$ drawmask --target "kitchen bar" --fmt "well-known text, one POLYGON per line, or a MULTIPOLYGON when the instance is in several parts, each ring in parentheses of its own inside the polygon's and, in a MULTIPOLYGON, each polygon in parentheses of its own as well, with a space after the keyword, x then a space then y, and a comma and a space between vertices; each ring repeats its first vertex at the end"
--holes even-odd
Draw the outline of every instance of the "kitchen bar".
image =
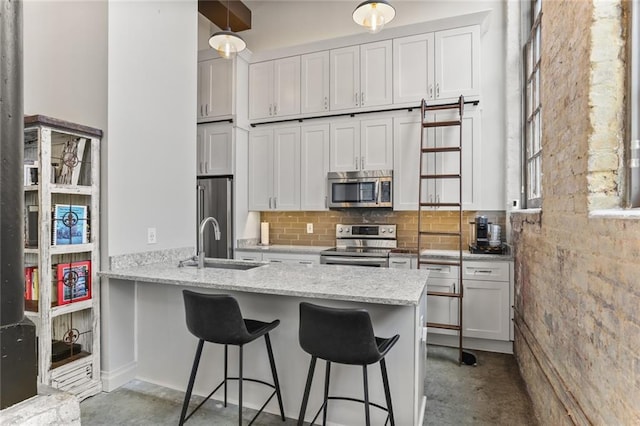
MULTIPOLYGON (((326 306, 368 309, 377 336, 386 337, 400 333, 400 340, 386 358, 396 423, 409 426, 422 424, 425 404, 424 383, 426 354, 425 335, 427 271, 312 265, 268 264, 215 259, 213 267, 199 269, 190 266, 178 267, 176 261, 101 272, 101 276, 108 279, 112 289, 135 286, 135 297, 126 308, 135 313, 135 327, 123 327, 110 335, 119 342, 108 347, 117 347, 132 341, 138 355, 121 380, 139 379, 181 390, 185 390, 197 340, 188 332, 185 323, 182 290, 186 288, 207 293, 227 293, 237 298, 244 316, 267 321, 278 318, 282 322, 272 333, 275 359, 281 384, 286 417, 297 418, 300 407, 309 358, 298 345, 299 303, 306 301, 326 306), (235 270, 236 265, 257 267, 246 270, 235 270)), ((207 395, 221 377, 223 349, 209 346, 204 352, 201 368, 204 373, 195 384, 194 394, 207 395)), ((361 369, 335 364, 331 387, 331 394, 362 398, 361 369)), ((357 424, 362 418, 362 406, 351 403, 333 403, 327 420, 333 424, 357 424)), ((245 352, 246 377, 269 378, 270 369, 262 348, 257 343, 255 348, 245 352)), ((310 421, 321 403, 323 368, 317 368, 306 420, 310 421)), ((382 382, 377 368, 372 368, 369 375, 370 400, 385 405, 382 382)), ((247 386, 243 399, 245 406, 258 409, 264 399, 263 389, 247 386)), ((372 410, 372 421, 384 420, 384 412, 372 410)), ((277 413, 277 404, 271 401, 265 410, 277 413)), ((232 384, 229 395, 233 403, 237 394, 232 384)), ((235 371, 236 365, 230 363, 230 372, 235 371)), ((106 357, 118 355, 106 353, 106 357)))

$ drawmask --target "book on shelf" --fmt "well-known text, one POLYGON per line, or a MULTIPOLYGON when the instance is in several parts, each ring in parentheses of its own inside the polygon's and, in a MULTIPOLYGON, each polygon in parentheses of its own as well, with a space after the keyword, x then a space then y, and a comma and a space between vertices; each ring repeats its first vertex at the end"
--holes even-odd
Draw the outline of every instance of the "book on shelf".
POLYGON ((58 183, 65 184, 78 185, 80 174, 83 163, 84 152, 87 139, 82 137, 78 137, 73 139, 66 141, 62 149, 61 156, 61 160, 62 162, 57 180, 58 183))
POLYGON ((54 208, 53 219, 53 236, 52 241, 53 245, 84 244, 88 242, 88 206, 84 205, 72 205, 56 204, 54 208))
POLYGON ((39 218, 39 209, 38 205, 26 205, 25 224, 25 247, 38 247, 39 218))
POLYGON ((78 261, 76 262, 66 263, 57 265, 57 304, 62 305, 91 298, 91 261, 78 261))
POLYGON ((32 283, 33 271, 34 267, 30 266, 32 267, 25 267, 25 292, 24 296, 25 300, 32 300, 32 289, 33 281, 32 283))

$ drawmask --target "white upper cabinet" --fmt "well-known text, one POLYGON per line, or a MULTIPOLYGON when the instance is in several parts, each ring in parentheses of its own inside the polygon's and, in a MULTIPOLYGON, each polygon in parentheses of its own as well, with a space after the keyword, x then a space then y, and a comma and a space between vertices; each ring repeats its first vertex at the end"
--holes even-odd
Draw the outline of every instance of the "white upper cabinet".
POLYGON ((330 110, 340 110, 374 106, 387 105, 392 104, 392 40, 384 41, 330 50, 330 63, 331 67, 330 78, 330 110))
POLYGON ((330 68, 329 51, 322 51, 301 56, 301 113, 306 114, 324 112, 329 110, 329 86, 330 82, 329 73, 330 68))
POLYGON ((418 103, 423 99, 430 101, 454 101, 461 95, 467 98, 478 98, 480 93, 480 26, 471 26, 393 39, 394 104, 418 103))
POLYGON ((263 119, 300 114, 300 55, 287 58, 251 64, 249 72, 249 119, 263 119))
POLYGON ((327 124, 307 125, 301 127, 301 159, 300 176, 301 188, 300 192, 301 196, 300 208, 305 211, 322 210, 327 210, 327 174, 329 170, 329 164, 330 148, 329 144, 330 138, 330 127, 328 123, 327 124))
POLYGON ((233 110, 233 73, 234 61, 230 61, 223 59, 209 59, 198 63, 198 101, 197 120, 200 122, 231 115, 233 110))
POLYGON ((330 163, 330 171, 336 172, 345 171, 393 169, 393 142, 392 121, 391 117, 358 121, 352 120, 331 124, 330 163))
POLYGON ((430 100, 434 99, 434 33, 428 33, 396 39, 393 40, 393 60, 394 86, 394 103, 404 103, 409 102, 417 104, 423 99, 430 100))
POLYGON ((232 175, 234 171, 233 129, 231 124, 200 124, 197 129, 197 175, 232 175))
POLYGON ((480 93, 480 26, 470 26, 435 32, 435 99, 456 99, 461 95, 468 97, 477 97, 480 93))
POLYGON ((287 211, 300 209, 300 127, 271 129, 251 131, 249 142, 249 210, 259 211, 276 210, 282 210, 287 211))
MULTIPOLYGON (((420 164, 420 134, 421 130, 420 113, 413 112, 403 117, 394 117, 394 166, 393 193, 394 199, 393 210, 418 210, 418 199, 419 183, 418 176, 420 164)), ((434 193, 433 181, 423 181, 423 194, 434 193)), ((434 160, 430 156, 424 158, 430 163, 425 165, 425 170, 433 169, 434 160)), ((425 134, 433 134, 434 129, 424 129, 425 134)), ((428 201, 428 196, 422 198, 428 201)), ((428 139, 434 141, 433 136, 428 139)))

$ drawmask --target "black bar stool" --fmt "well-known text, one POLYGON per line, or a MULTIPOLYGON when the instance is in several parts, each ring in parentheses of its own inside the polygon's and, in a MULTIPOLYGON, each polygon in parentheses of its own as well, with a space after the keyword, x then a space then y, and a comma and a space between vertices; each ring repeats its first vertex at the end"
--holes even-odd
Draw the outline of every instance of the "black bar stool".
POLYGON ((384 357, 399 338, 399 334, 387 339, 375 337, 369 314, 365 309, 343 309, 320 306, 304 302, 300 303, 300 317, 299 340, 302 349, 312 355, 302 404, 298 421, 298 426, 303 424, 317 358, 326 360, 324 396, 324 402, 311 422, 312 425, 323 410, 323 425, 326 424, 328 400, 345 400, 363 403, 365 407, 366 426, 370 426, 370 405, 388 412, 385 424, 390 421, 391 426, 395 426, 386 366, 384 357), (343 364, 361 365, 363 369, 364 395, 364 400, 352 398, 332 396, 328 395, 331 362, 343 364), (380 361, 383 383, 387 407, 369 402, 367 366, 380 361))
POLYGON ((227 407, 227 380, 239 380, 239 393, 238 397, 239 415, 238 424, 242 426, 242 404, 243 380, 259 383, 271 387, 274 391, 249 423, 253 423, 272 398, 276 394, 282 420, 285 421, 282 399, 270 339, 268 333, 280 324, 279 319, 269 323, 243 318, 236 299, 228 295, 202 294, 183 289, 183 294, 187 326, 190 332, 199 339, 180 418, 179 424, 182 425, 224 384, 224 406, 227 407), (186 415, 203 347, 205 341, 224 345, 224 379, 188 416, 186 415), (253 341, 264 335, 273 378, 273 384, 260 380, 243 378, 243 345, 253 341), (227 371, 228 345, 239 346, 239 368, 238 377, 228 377, 227 371))

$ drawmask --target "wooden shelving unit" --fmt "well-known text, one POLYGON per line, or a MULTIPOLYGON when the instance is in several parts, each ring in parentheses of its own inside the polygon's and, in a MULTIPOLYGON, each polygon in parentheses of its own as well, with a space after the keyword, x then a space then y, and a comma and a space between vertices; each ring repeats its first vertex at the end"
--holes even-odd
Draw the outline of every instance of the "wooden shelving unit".
POLYGON ((80 400, 96 394, 102 390, 100 376, 100 288, 97 273, 100 267, 99 222, 100 194, 100 150, 101 130, 40 115, 25 117, 24 129, 25 159, 25 315, 35 323, 38 340, 38 382, 75 394, 80 400), (27 268, 37 268, 38 286, 29 285, 30 296, 27 291, 27 268), (54 341, 58 352, 53 358, 54 341), (37 210, 37 226, 34 214, 28 215, 37 210))

